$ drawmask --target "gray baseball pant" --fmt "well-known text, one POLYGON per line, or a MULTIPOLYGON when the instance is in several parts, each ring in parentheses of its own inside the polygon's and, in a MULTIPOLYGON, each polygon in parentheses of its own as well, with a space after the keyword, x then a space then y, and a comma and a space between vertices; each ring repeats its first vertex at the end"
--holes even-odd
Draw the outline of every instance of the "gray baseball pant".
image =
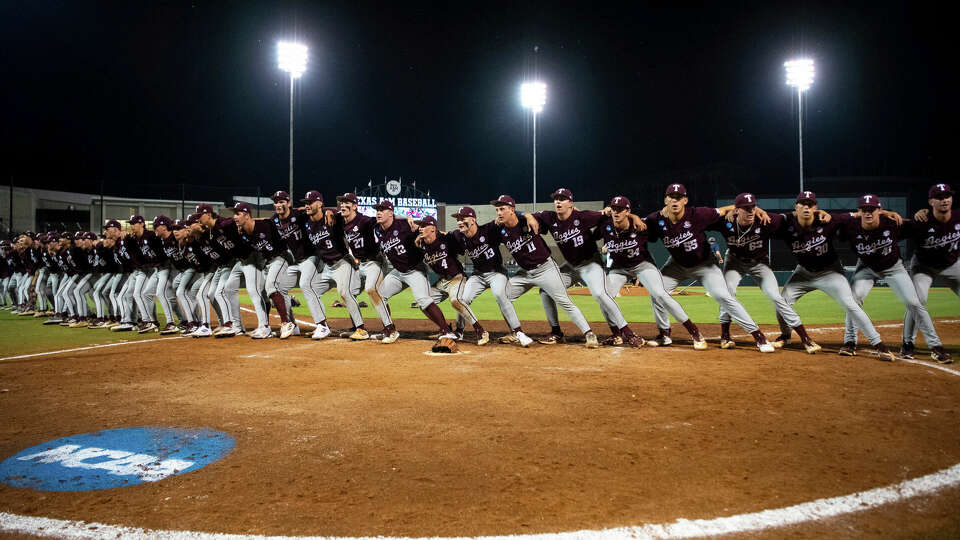
MULTIPOLYGON (((356 275, 363 277, 364 287, 377 313, 386 326, 393 323, 386 303, 379 291, 380 286, 385 279, 383 268, 379 261, 363 261, 359 263, 359 270, 356 275)), ((356 284, 351 285, 353 288, 356 284)))
MULTIPOLYGON (((939 277, 946 281, 955 295, 960 296, 960 260, 946 268, 938 270, 920 266, 915 258, 911 261, 912 279, 918 298, 922 305, 926 306, 930 289, 935 278, 939 277)), ((918 330, 918 320, 908 311, 904 319, 903 342, 915 343, 918 330)), ((928 337, 927 342, 929 346, 933 346, 928 337)))
POLYGON ((29 301, 29 293, 32 275, 25 272, 18 283, 18 296, 21 298, 20 303, 23 304, 27 304, 29 301))
POLYGON ((283 296, 287 313, 291 314, 290 320, 293 321, 289 291, 297 284, 296 276, 288 272, 289 264, 285 258, 277 256, 267 262, 265 276, 265 289, 268 297, 274 293, 279 292, 283 296))
MULTIPOLYGON (((883 271, 877 272, 865 267, 858 267, 851 280, 851 289, 857 303, 862 307, 864 300, 873 287, 875 279, 884 279, 900 300, 906 306, 907 316, 918 322, 919 329, 923 332, 928 346, 932 347, 941 346, 941 341, 935 330, 933 322, 923 303, 919 299, 914 285, 902 262, 898 260, 894 265, 883 271)), ((857 343, 857 332, 848 314, 845 320, 845 330, 844 343, 857 343)))
POLYGON ((155 297, 156 297, 157 267, 147 267, 149 268, 134 270, 133 275, 135 280, 133 293, 141 318, 142 322, 157 322, 155 297))
POLYGON ((472 326, 478 319, 472 311, 466 299, 467 288, 468 279, 461 273, 450 279, 441 279, 431 288, 431 296, 434 302, 438 304, 444 299, 450 297, 451 304, 458 313, 458 325, 462 328, 466 328, 465 324, 461 324, 461 320, 472 326))
POLYGON ((507 296, 512 302, 534 286, 540 287, 541 294, 545 293, 551 297, 553 301, 565 311, 573 323, 584 333, 590 331, 590 327, 579 308, 570 299, 559 268, 552 257, 540 265, 532 269, 523 271, 509 278, 507 288, 507 296))
POLYGON ((36 303, 36 307, 37 311, 44 311, 49 303, 45 294, 45 287, 46 283, 47 269, 45 267, 38 269, 36 276, 37 277, 35 285, 36 303))
MULTIPOLYGON (((709 295, 742 327, 749 333, 756 332, 759 328, 740 302, 733 296, 728 288, 721 269, 712 261, 706 261, 695 267, 687 268, 675 262, 670 258, 661 270, 665 292, 673 291, 684 279, 695 279, 700 281, 709 295)), ((669 328, 669 318, 665 307, 661 302, 653 301, 654 313, 658 328, 669 328)))
MULTIPOLYGON (((426 267, 419 267, 406 272, 401 272, 394 269, 384 277, 376 292, 382 300, 382 305, 386 306, 389 299, 409 286, 414 298, 422 311, 434 303, 431 293, 431 288, 427 276, 426 267)), ((392 319, 384 307, 383 311, 387 317, 380 316, 384 326, 392 324, 392 319)))
POLYGON ((190 295, 191 288, 197 277, 195 268, 189 268, 180 272, 173 280, 173 286, 179 307, 187 322, 196 322, 198 318, 198 308, 196 298, 196 292, 190 295))
MULTIPOLYGON (((619 329, 627 325, 626 321, 614 299, 607 289, 606 275, 601 265, 595 261, 589 261, 576 266, 564 265, 559 268, 564 285, 569 288, 574 282, 581 281, 587 285, 593 297, 599 304, 604 317, 608 324, 619 329)), ((551 326, 557 326, 559 320, 556 304, 550 296, 541 289, 540 294, 542 304, 546 313, 547 320, 551 326)))
POLYGON ((69 316, 76 316, 76 306, 72 294, 72 290, 79 276, 75 275, 71 275, 61 281, 58 289, 58 293, 65 311, 69 316))
POLYGON ((73 289, 73 293, 76 305, 77 315, 80 317, 89 317, 89 305, 86 296, 92 289, 93 274, 89 273, 79 277, 73 289))
POLYGON ((323 293, 318 290, 319 281, 315 282, 318 278, 320 273, 320 265, 322 264, 316 255, 312 255, 294 265, 289 266, 287 271, 293 279, 297 279, 300 288, 305 298, 308 308, 315 323, 318 324, 326 319, 325 311, 323 306, 321 297, 323 293))
MULTIPOLYGON (((214 271, 206 272, 199 277, 191 288, 191 293, 195 292, 195 296, 197 304, 200 310, 200 319, 198 322, 211 326, 211 302, 216 302, 212 298, 215 292, 217 272, 215 269, 214 271)), ((221 325, 224 319, 220 319, 221 325)))
POLYGON ((132 324, 136 322, 137 316, 134 295, 134 289, 136 281, 135 271, 131 271, 121 280, 122 284, 119 291, 115 294, 121 308, 121 321, 132 324))
POLYGON ((53 310, 56 314, 61 312, 61 302, 57 294, 57 292, 61 278, 60 273, 55 272, 51 272, 47 279, 47 287, 50 301, 53 303, 53 310))
POLYGON ((511 330, 520 328, 521 324, 512 303, 508 297, 506 290, 508 282, 508 278, 506 274, 499 272, 484 272, 486 273, 471 275, 467 281, 466 291, 463 295, 463 302, 469 306, 486 288, 490 289, 497 303, 504 318, 511 330))
MULTIPOLYGON (((640 280, 642 286, 646 288, 651 300, 651 305, 660 304, 679 322, 686 322, 689 317, 678 302, 666 292, 660 270, 652 263, 647 260, 629 269, 616 268, 611 270, 607 275, 607 290, 612 291, 618 291, 629 281, 640 280)), ((665 329, 669 328, 669 321, 666 326, 658 328, 665 329)))
POLYGON ((159 268, 156 274, 156 295, 161 305, 166 320, 166 324, 175 324, 178 317, 182 322, 184 315, 177 310, 178 306, 175 291, 173 288, 173 282, 179 273, 178 269, 169 266, 159 268))
POLYGON ((264 289, 264 274, 257 266, 255 260, 256 255, 251 255, 248 259, 237 261, 231 267, 229 272, 224 274, 225 278, 221 278, 219 287, 222 287, 222 295, 229 304, 231 316, 235 326, 243 329, 239 298, 239 291, 242 278, 255 311, 258 323, 258 327, 269 326, 263 295, 264 289))
POLYGON ((112 307, 112 315, 123 320, 123 307, 121 298, 119 294, 123 284, 126 280, 128 276, 126 273, 120 272, 114 274, 108 285, 108 294, 112 307))
MULTIPOLYGON (((350 316, 353 326, 359 326, 363 324, 363 318, 356 298, 352 293, 352 285, 357 279, 357 272, 351 264, 345 259, 341 259, 332 263, 321 263, 323 267, 321 272, 315 274, 310 283, 310 287, 320 297, 332 288, 336 288, 350 316)), ((301 278, 301 288, 303 288, 302 277, 301 278)), ((322 302, 320 305, 322 310, 322 302)))
POLYGON ((13 303, 12 299, 9 294, 9 287, 11 280, 11 276, 0 279, 0 305, 12 305, 13 303))
MULTIPOLYGON (((749 263, 741 259, 727 250, 723 272, 727 287, 731 294, 735 296, 740 282, 744 275, 751 277, 761 290, 774 305, 776 311, 792 329, 803 323, 795 310, 785 301, 780 292, 777 279, 771 268, 763 263, 749 263)), ((730 315, 721 307, 718 320, 723 323, 729 323, 731 319, 730 315)))
POLYGON ((96 310, 96 317, 101 319, 109 316, 109 300, 107 299, 108 285, 112 279, 113 274, 106 273, 99 276, 95 282, 90 296, 93 298, 96 310))
MULTIPOLYGON (((781 292, 784 299, 790 306, 794 305, 798 299, 807 293, 819 289, 839 303, 847 311, 847 316, 853 319, 854 326, 862 332, 873 346, 883 341, 869 318, 857 302, 839 264, 818 272, 812 272, 803 267, 798 265, 781 292)), ((784 335, 790 335, 791 327, 784 321, 780 321, 781 331, 784 335)))

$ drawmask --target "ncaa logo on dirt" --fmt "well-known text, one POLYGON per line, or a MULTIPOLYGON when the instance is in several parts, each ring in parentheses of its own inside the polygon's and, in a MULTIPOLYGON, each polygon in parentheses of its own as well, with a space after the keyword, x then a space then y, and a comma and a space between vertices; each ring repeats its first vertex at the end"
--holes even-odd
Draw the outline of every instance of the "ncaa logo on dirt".
POLYGON ((108 489, 159 481, 171 476, 192 472, 221 459, 231 452, 235 444, 233 437, 225 433, 207 428, 185 429, 154 427, 136 427, 107 430, 64 437, 26 449, 0 463, 0 481, 10 486, 45 491, 84 491, 108 489))

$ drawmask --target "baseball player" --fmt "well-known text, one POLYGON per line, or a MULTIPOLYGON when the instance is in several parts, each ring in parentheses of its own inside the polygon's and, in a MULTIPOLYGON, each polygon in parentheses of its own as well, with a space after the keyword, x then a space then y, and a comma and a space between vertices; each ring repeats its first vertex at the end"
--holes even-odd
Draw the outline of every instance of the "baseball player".
POLYGON ((340 212, 333 213, 333 209, 324 208, 322 194, 314 190, 308 192, 302 201, 305 205, 305 212, 308 218, 304 223, 306 239, 312 250, 307 262, 301 265, 301 288, 308 299, 308 306, 311 306, 310 295, 316 295, 314 303, 320 311, 314 315, 317 327, 311 338, 322 339, 330 335, 321 299, 322 295, 332 288, 336 288, 339 295, 350 316, 352 324, 351 334, 359 330, 364 330, 364 324, 359 305, 352 291, 353 283, 358 281, 356 264, 347 247, 343 229, 344 219, 340 212))
MULTIPOLYGON (((606 217, 600 212, 574 209, 572 192, 565 188, 559 188, 550 196, 554 201, 555 211, 542 211, 527 215, 537 221, 539 233, 552 235, 567 262, 560 269, 562 281, 568 287, 577 282, 586 284, 594 299, 600 304, 602 312, 613 333, 610 344, 615 344, 617 336, 636 347, 643 347, 644 340, 632 332, 613 297, 608 291, 606 276, 592 231, 606 217)), ((554 344, 562 341, 556 304, 550 296, 541 289, 540 297, 552 330, 550 336, 538 341, 545 344, 554 344)), ((645 227, 637 217, 638 227, 645 227)))
MULTIPOLYGON (((793 306, 798 299, 808 292, 819 289, 839 303, 847 312, 847 316, 852 318, 855 326, 866 336, 877 352, 879 359, 892 362, 896 357, 886 347, 871 321, 857 302, 843 273, 839 258, 831 240, 841 224, 836 220, 824 221, 819 214, 815 192, 803 191, 797 197, 794 212, 784 216, 784 220, 776 234, 785 241, 798 260, 798 265, 780 293, 789 306, 793 306)), ((780 319, 781 336, 776 340, 785 343, 789 341, 792 331, 788 322, 780 319)))
POLYGON ((184 314, 177 310, 179 306, 173 284, 180 271, 179 266, 183 264, 183 258, 179 245, 173 234, 174 221, 166 216, 161 215, 154 218, 154 232, 159 241, 159 248, 163 255, 162 262, 158 263, 156 275, 156 296, 160 302, 166 321, 164 327, 160 330, 160 334, 167 335, 178 333, 180 329, 176 319, 183 320, 184 314))
POLYGON ((437 220, 431 216, 426 216, 419 220, 408 219, 411 230, 420 233, 414 243, 424 251, 423 261, 440 277, 431 290, 431 296, 436 304, 449 296, 451 304, 458 313, 458 319, 462 318, 474 328, 477 340, 477 345, 482 346, 489 342, 489 335, 470 308, 465 298, 467 279, 458 257, 462 252, 461 246, 448 234, 437 231, 437 220))
MULTIPOLYGON (((909 237, 917 224, 909 220, 904 221, 895 214, 893 218, 881 215, 882 203, 876 195, 868 194, 861 197, 858 204, 859 214, 841 213, 832 214, 832 218, 840 224, 839 234, 851 244, 858 256, 858 264, 851 281, 851 289, 855 299, 860 306, 874 285, 875 279, 884 279, 905 306, 908 314, 917 321, 931 349, 933 358, 940 363, 951 363, 949 354, 944 351, 929 314, 917 294, 916 289, 900 258, 898 243, 901 237, 909 237)), ((854 356, 856 351, 857 332, 848 314, 845 323, 844 344, 840 351, 841 355, 854 356)))
POLYGON ((164 260, 163 252, 160 241, 156 236, 154 232, 146 229, 145 219, 141 216, 132 216, 130 221, 131 231, 141 255, 140 264, 133 272, 132 276, 134 280, 133 295, 141 317, 141 322, 138 326, 138 333, 144 333, 158 331, 155 299, 158 267, 164 260))
MULTIPOLYGON (((458 230, 451 232, 448 236, 458 243, 460 251, 466 254, 473 264, 473 274, 467 279, 465 290, 461 295, 462 303, 469 306, 485 289, 490 289, 511 332, 501 339, 501 343, 518 343, 523 347, 527 347, 534 341, 522 331, 521 323, 517 315, 513 304, 507 296, 506 289, 509 275, 504 267, 500 249, 501 239, 500 228, 493 220, 480 226, 477 222, 475 209, 469 207, 461 207, 453 216, 457 221, 458 230)), ((464 326, 460 320, 458 315, 458 329, 464 326)))
MULTIPOLYGON (((137 322, 138 316, 138 310, 134 292, 138 274, 144 273, 139 268, 142 263, 142 254, 136 238, 130 233, 121 233, 116 246, 118 257, 123 265, 125 272, 115 296, 121 307, 121 322, 109 329, 114 332, 129 331, 140 328, 137 322)), ((131 221, 136 218, 144 219, 139 216, 132 216, 131 221)))
POLYGON ((96 312, 96 317, 87 328, 94 329, 102 328, 109 323, 111 312, 111 302, 109 296, 109 285, 118 269, 114 256, 113 245, 114 240, 105 236, 94 243, 95 262, 95 273, 99 274, 92 287, 91 295, 94 301, 96 312))
POLYGON ((193 213, 183 223, 184 227, 180 232, 182 252, 185 259, 193 271, 192 279, 188 281, 181 280, 178 286, 178 301, 185 312, 191 314, 186 328, 180 332, 185 336, 192 336, 196 333, 198 338, 211 336, 209 300, 204 291, 208 289, 215 269, 215 263, 207 253, 220 254, 216 251, 211 249, 204 249, 204 232, 202 226, 199 222, 198 214, 193 213))
POLYGON ((93 249, 93 242, 96 237, 92 232, 81 232, 77 243, 79 247, 75 256, 75 262, 77 266, 77 278, 72 291, 75 301, 77 316, 77 320, 68 326, 72 327, 89 327, 89 305, 86 295, 92 291, 96 267, 96 255, 93 249))
POLYGON ((50 308, 50 304, 47 292, 47 281, 51 263, 48 252, 48 244, 49 240, 47 234, 42 233, 37 236, 37 248, 36 253, 38 257, 39 261, 37 268, 35 283, 36 307, 34 317, 42 317, 50 308))
MULTIPOLYGON (((727 287, 731 294, 736 296, 738 286, 744 275, 751 277, 764 293, 773 303, 777 312, 789 326, 797 332, 807 353, 814 354, 822 349, 810 338, 796 312, 781 296, 777 279, 769 265, 769 240, 780 228, 784 219, 780 214, 765 214, 769 219, 765 221, 758 219, 758 210, 756 197, 750 193, 741 193, 736 197, 734 205, 735 209, 726 220, 717 223, 713 228, 723 234, 728 245, 723 264, 723 273, 727 287)), ((725 349, 736 347, 730 333, 731 317, 721 306, 719 318, 721 325, 720 348, 725 349)))
POLYGON ((66 258, 66 253, 70 246, 70 239, 68 234, 51 233, 52 238, 51 247, 51 258, 55 266, 54 270, 47 282, 51 285, 51 294, 53 298, 54 306, 54 312, 52 316, 42 323, 45 325, 57 325, 63 322, 67 319, 67 307, 65 304, 65 300, 61 294, 61 286, 69 278, 69 268, 66 258))
MULTIPOLYGON (((605 216, 594 230, 594 237, 602 242, 605 251, 610 257, 611 267, 606 277, 608 291, 618 291, 628 282, 639 280, 649 293, 652 302, 660 302, 676 320, 681 322, 690 334, 696 350, 707 350, 707 344, 697 326, 692 322, 678 302, 665 291, 659 268, 654 263, 654 259, 647 249, 648 235, 646 228, 641 229, 629 218, 631 206, 630 200, 623 196, 616 196, 610 202, 611 216, 605 216)), ((614 335, 611 344, 619 344, 614 335)))
POLYGON ((18 242, 18 248, 23 266, 23 271, 20 279, 18 280, 17 289, 18 300, 21 306, 17 314, 21 316, 32 316, 35 312, 31 302, 30 294, 34 276, 39 260, 34 249, 35 239, 35 235, 30 230, 20 235, 18 242))
POLYGON ((196 256, 188 257, 187 252, 187 244, 193 240, 190 239, 189 220, 176 220, 171 228, 174 241, 177 247, 168 249, 168 240, 164 240, 164 249, 167 254, 179 271, 173 280, 172 284, 180 311, 184 315, 178 328, 181 334, 193 332, 198 327, 199 310, 196 300, 196 294, 189 294, 192 286, 196 280, 197 276, 199 261, 196 256))
MULTIPOLYGON (((931 285, 936 277, 944 280, 955 294, 960 296, 960 263, 957 258, 960 253, 960 213, 954 215, 952 208, 954 193, 949 185, 940 183, 930 186, 928 193, 929 209, 922 209, 914 217, 919 222, 910 236, 914 243, 915 250, 909 266, 915 289, 922 304, 926 305, 931 285)), ((919 321, 908 312, 904 320, 903 342, 900 354, 906 358, 913 358, 919 321)), ((945 363, 950 359, 947 353, 936 353, 931 349, 932 360, 945 363)))
POLYGON ((130 274, 130 266, 122 253, 124 240, 121 225, 117 220, 107 220, 104 230, 105 238, 111 246, 115 272, 106 286, 107 292, 111 305, 111 319, 103 328, 111 329, 121 324, 124 319, 125 308, 123 299, 120 293, 130 274))
MULTIPOLYGON (((347 193, 337 197, 339 211, 343 219, 343 228, 347 247, 358 265, 357 276, 351 284, 351 294, 359 295, 359 282, 363 282, 364 288, 381 320, 391 320, 389 309, 378 292, 378 288, 384 277, 384 261, 378 245, 374 231, 377 225, 377 219, 358 213, 358 197, 353 193, 347 193)), ((354 331, 348 337, 355 340, 363 340, 371 337, 367 331, 361 328, 354 331)), ((391 334, 385 326, 383 332, 385 338, 391 334)))
POLYGON ((456 339, 440 308, 436 304, 431 295, 431 289, 427 276, 427 271, 423 263, 424 252, 416 243, 417 234, 405 219, 395 219, 393 203, 388 200, 382 200, 375 208, 377 212, 377 226, 373 231, 382 252, 394 268, 385 276, 377 289, 377 293, 385 308, 379 311, 385 329, 382 344, 394 343, 400 336, 386 308, 389 299, 409 286, 414 298, 421 310, 440 330, 442 338, 456 339))
POLYGON ((198 338, 209 337, 215 334, 216 330, 211 328, 211 309, 216 313, 220 327, 225 326, 229 319, 229 309, 223 307, 224 301, 217 298, 216 292, 222 274, 229 270, 228 263, 231 253, 212 237, 200 221, 202 214, 198 212, 191 215, 191 231, 196 237, 194 248, 199 250, 210 264, 190 290, 196 289, 196 296, 201 316, 200 325, 189 336, 198 338))
MULTIPOLYGON (((540 286, 541 294, 545 293, 568 314, 571 320, 584 334, 587 348, 599 348, 599 341, 580 311, 569 297, 559 267, 553 259, 549 249, 540 235, 532 229, 528 220, 520 221, 516 212, 514 199, 508 195, 503 195, 490 202, 496 209, 501 240, 523 271, 509 278, 507 288, 507 296, 512 302, 534 286, 540 286)), ((557 326, 551 333, 556 342, 563 342, 563 334, 557 326)))
MULTIPOLYGON (((260 254, 266 266, 265 275, 265 290, 278 312, 281 319, 280 338, 285 339, 292 335, 296 335, 298 329, 295 323, 291 321, 291 308, 289 291, 295 283, 295 276, 287 272, 289 265, 294 262, 293 255, 277 229, 273 219, 257 220, 252 217, 252 208, 249 204, 241 202, 235 204, 233 208, 235 214, 233 218, 239 227, 241 239, 260 254)), ((271 337, 270 326, 259 327, 251 336, 256 339, 271 337)))
POLYGON ((68 267, 67 278, 61 282, 60 293, 66 307, 68 318, 59 324, 62 326, 69 326, 77 323, 81 314, 81 308, 74 293, 77 282, 85 271, 86 265, 86 255, 81 247, 82 232, 78 231, 70 235, 68 233, 68 239, 71 243, 65 253, 65 259, 68 267))
POLYGON ((0 309, 8 310, 13 308, 12 300, 8 297, 7 290, 12 272, 8 258, 10 248, 8 240, 0 240, 0 309))
POLYGON ((291 335, 300 335, 300 330, 293 315, 289 289, 299 285, 307 301, 308 307, 315 321, 319 325, 318 318, 325 321, 322 303, 316 292, 310 289, 310 281, 317 272, 316 259, 309 259, 309 248, 303 224, 309 219, 304 212, 292 208, 290 195, 284 191, 277 191, 272 196, 275 213, 270 219, 293 258, 286 270, 287 275, 281 278, 278 284, 287 284, 285 290, 281 289, 290 309, 289 319, 294 328, 282 327, 280 337, 285 339, 291 335))
MULTIPOLYGON (((660 239, 671 256, 661 270, 665 290, 669 293, 683 280, 692 278, 700 281, 709 295, 741 326, 752 335, 759 350, 764 354, 776 351, 742 305, 730 292, 721 270, 718 266, 709 246, 705 232, 725 215, 729 208, 687 207, 687 189, 681 184, 675 183, 666 187, 665 208, 659 212, 652 213, 645 218, 651 238, 660 239)), ((669 318, 664 304, 652 300, 657 325, 660 330, 655 342, 658 346, 671 344, 669 318)))

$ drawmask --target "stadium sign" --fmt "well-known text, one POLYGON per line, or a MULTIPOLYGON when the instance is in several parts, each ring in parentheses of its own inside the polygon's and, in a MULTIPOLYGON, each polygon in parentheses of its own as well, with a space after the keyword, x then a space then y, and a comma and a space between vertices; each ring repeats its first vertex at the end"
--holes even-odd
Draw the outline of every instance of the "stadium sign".
POLYGON ((438 211, 436 199, 430 197, 430 190, 425 191, 416 188, 416 181, 405 182, 401 179, 391 180, 385 180, 383 184, 374 184, 369 182, 367 188, 358 192, 358 212, 368 216, 376 216, 376 211, 373 207, 383 200, 389 200, 394 206, 394 212, 398 215, 411 217, 419 219, 428 216, 438 217, 438 211))

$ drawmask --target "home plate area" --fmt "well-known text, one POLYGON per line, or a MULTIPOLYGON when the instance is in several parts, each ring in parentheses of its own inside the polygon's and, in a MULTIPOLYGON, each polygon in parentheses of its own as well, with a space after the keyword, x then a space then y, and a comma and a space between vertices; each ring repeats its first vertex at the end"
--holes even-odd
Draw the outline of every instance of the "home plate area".
MULTIPOLYGON (((393 345, 343 340, 173 339, 0 361, 0 532, 7 535, 113 538, 119 536, 203 537, 182 531, 239 535, 441 537, 540 535, 559 538, 686 537, 728 533, 764 537, 960 537, 960 369, 919 361, 879 362, 864 349, 855 358, 835 355, 841 336, 835 329, 817 333, 825 353, 810 356, 795 348, 763 355, 743 342, 738 349, 697 351, 681 340, 669 349, 585 348, 582 343, 528 347, 460 342, 457 354, 424 355, 432 347, 425 321, 398 321, 403 338, 393 345)), ((957 324, 943 330, 944 341, 957 343, 957 324)), ((886 328, 884 339, 896 343, 897 328, 886 328)))

